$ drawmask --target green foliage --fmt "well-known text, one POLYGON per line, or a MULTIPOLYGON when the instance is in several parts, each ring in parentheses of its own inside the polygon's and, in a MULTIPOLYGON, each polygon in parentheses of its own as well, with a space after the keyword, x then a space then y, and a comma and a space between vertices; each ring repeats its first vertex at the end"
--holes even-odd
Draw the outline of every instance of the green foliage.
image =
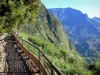
POLYGON ((92 71, 94 75, 100 75, 100 60, 98 61, 97 61, 93 63, 88 66, 88 69, 92 71))
MULTIPOLYGON (((44 52, 49 59, 54 62, 57 67, 64 73, 64 75, 68 74, 71 75, 92 75, 91 71, 89 71, 85 65, 86 63, 84 59, 74 50, 73 51, 74 47, 71 43, 69 44, 69 43, 62 27, 61 28, 61 24, 55 19, 53 15, 50 15, 48 11, 45 10, 47 9, 43 6, 40 6, 40 9, 36 20, 36 24, 34 25, 30 25, 27 23, 26 23, 22 25, 19 26, 21 27, 17 29, 20 31, 20 36, 24 39, 39 47, 42 47, 43 52, 44 52), (70 45, 70 47, 68 46, 70 45), (71 47, 71 51, 70 49, 71 47)), ((34 52, 33 55, 35 52, 35 56, 37 54, 36 50, 34 48, 30 50, 34 52)), ((49 68, 49 65, 48 66, 49 68)))
POLYGON ((35 21, 35 20, 39 7, 40 0, 1 0, 0 3, 0 26, 1 24, 0 28, 0 32, 2 32, 2 28, 3 29, 8 32, 11 32, 13 29, 14 28, 20 24, 27 22, 28 23, 34 23, 35 21))
MULTIPOLYGON (((77 51, 68 51, 61 46, 59 45, 55 45, 50 42, 50 41, 42 39, 44 38, 40 36, 32 36, 26 33, 21 33, 20 36, 24 38, 23 39, 27 40, 27 41, 31 42, 36 45, 40 47, 41 46, 43 51, 50 60, 54 62, 56 66, 60 68, 64 74, 68 74, 81 75, 92 75, 92 72, 88 70, 87 66, 86 68, 86 63, 84 59, 77 53, 75 52, 77 51), (30 37, 30 41, 29 39, 30 37)), ((36 54, 38 53, 36 51, 33 47, 32 50, 30 51, 32 51, 36 54)))

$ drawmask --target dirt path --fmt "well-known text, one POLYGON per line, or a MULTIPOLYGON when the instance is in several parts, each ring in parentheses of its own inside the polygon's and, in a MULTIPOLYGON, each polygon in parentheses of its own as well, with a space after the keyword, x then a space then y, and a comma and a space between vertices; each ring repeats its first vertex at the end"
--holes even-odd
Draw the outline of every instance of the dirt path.
POLYGON ((29 70, 27 66, 26 65, 25 61, 23 59, 17 51, 17 47, 16 49, 14 45, 13 47, 13 42, 8 36, 5 41, 7 42, 6 47, 6 52, 7 56, 6 59, 8 67, 8 71, 7 75, 31 75, 29 70), (15 74, 15 72, 16 72, 16 73, 15 74))

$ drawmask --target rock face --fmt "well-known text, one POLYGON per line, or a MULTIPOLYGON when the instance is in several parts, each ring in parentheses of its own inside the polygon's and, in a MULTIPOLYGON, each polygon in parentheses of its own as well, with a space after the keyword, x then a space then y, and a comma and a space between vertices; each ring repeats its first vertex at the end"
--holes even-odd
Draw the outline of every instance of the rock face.
POLYGON ((70 39, 72 43, 73 42, 76 47, 76 49, 81 55, 82 53, 82 56, 94 58, 100 58, 100 19, 95 17, 96 18, 90 19, 87 14, 83 14, 81 11, 71 8, 51 8, 53 9, 49 9, 50 13, 55 15, 61 22, 62 23, 67 35, 68 35, 69 41, 70 39))
POLYGON ((0 72, 4 72, 6 69, 6 65, 7 67, 6 62, 6 57, 5 48, 4 48, 6 44, 6 41, 5 43, 4 39, 6 36, 6 34, 4 34, 0 36, 0 72))

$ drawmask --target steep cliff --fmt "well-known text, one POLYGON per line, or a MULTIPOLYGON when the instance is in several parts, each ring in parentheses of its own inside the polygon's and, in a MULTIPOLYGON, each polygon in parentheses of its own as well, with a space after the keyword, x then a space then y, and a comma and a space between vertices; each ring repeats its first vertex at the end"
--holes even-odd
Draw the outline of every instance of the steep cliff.
POLYGON ((61 24, 53 15, 48 12, 48 11, 42 3, 40 3, 40 8, 36 19, 36 23, 31 25, 32 24, 27 23, 23 24, 21 24, 18 28, 21 33, 20 36, 25 39, 32 42, 36 45, 38 46, 42 46, 42 48, 45 53, 50 59, 51 60, 55 63, 57 67, 59 67, 64 74, 68 74, 66 73, 72 74, 70 73, 74 74, 78 73, 91 74, 91 72, 85 67, 85 63, 86 64, 84 59, 75 51, 75 47, 70 43, 72 42, 69 42, 61 24), (80 69, 79 67, 80 65, 80 69))

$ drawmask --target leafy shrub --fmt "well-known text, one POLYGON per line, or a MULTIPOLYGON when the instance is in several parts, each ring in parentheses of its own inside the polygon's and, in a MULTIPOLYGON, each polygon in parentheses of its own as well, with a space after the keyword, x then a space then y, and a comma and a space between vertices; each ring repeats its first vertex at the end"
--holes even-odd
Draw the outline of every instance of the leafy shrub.
POLYGON ((100 61, 97 61, 93 63, 88 66, 88 69, 92 71, 94 75, 100 75, 100 61))
POLYGON ((40 0, 4 0, 0 1, 0 25, 3 25, 0 27, 0 31, 1 33, 2 29, 6 31, 7 32, 11 32, 13 29, 14 28, 20 24, 27 22, 28 23, 29 22, 30 23, 34 23, 35 22, 35 18, 37 14, 39 7, 40 0), (27 5, 26 3, 27 1, 27 5))

